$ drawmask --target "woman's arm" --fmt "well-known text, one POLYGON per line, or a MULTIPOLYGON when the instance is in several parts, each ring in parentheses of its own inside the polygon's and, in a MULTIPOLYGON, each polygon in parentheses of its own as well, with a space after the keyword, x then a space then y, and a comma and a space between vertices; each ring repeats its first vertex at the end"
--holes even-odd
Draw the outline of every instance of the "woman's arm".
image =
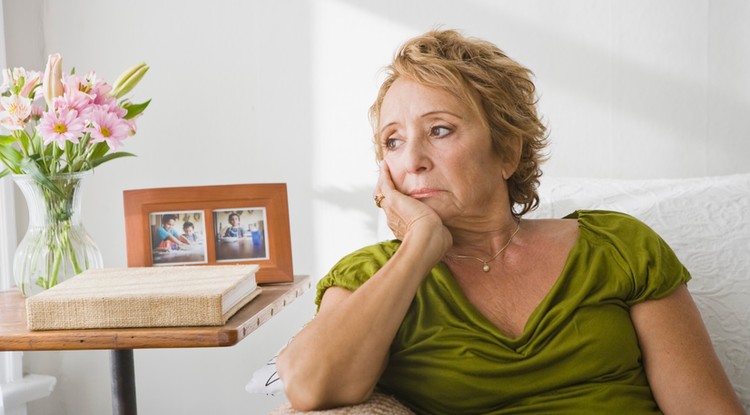
POLYGON ((342 288, 331 287, 324 294, 318 314, 293 340, 281 353, 277 360, 277 369, 284 383, 287 397, 295 409, 306 411, 360 403, 369 397, 386 366, 390 345, 409 307, 419 285, 442 255, 429 252, 440 252, 442 248, 433 248, 437 245, 432 232, 412 232, 399 248, 395 255, 373 276, 353 293, 342 288))
POLYGON ((643 355, 645 369, 654 396, 661 410, 666 414, 746 414, 722 367, 713 347, 699 311, 685 285, 681 285, 675 292, 663 299, 648 301, 634 305, 631 309, 631 317, 635 327, 643 355))
POLYGON ((390 179, 387 167, 383 162, 377 190, 386 196, 381 205, 385 210, 389 225, 402 243, 392 258, 366 282, 354 292, 338 287, 329 288, 323 296, 318 314, 280 354, 277 360, 277 369, 284 383, 287 397, 296 410, 311 410, 360 403, 369 397, 386 366, 390 347, 421 282, 452 244, 452 237, 435 211, 420 202, 397 191, 390 179))

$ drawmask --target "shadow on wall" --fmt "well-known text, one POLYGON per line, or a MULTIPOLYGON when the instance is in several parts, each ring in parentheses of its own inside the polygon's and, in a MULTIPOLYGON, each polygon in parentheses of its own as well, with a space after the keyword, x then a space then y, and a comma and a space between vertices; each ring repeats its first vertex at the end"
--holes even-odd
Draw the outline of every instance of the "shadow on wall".
MULTIPOLYGON (((720 123, 715 119, 732 120, 741 119, 750 112, 750 97, 740 94, 731 82, 722 80, 723 71, 733 79, 747 75, 750 71, 724 64, 731 62, 732 56, 723 56, 721 51, 744 50, 748 47, 747 36, 724 36, 712 27, 722 23, 706 10, 707 51, 696 45, 695 66, 705 67, 705 79, 680 79, 661 69, 637 63, 618 53, 618 49, 609 50, 576 41, 539 23, 552 19, 540 18, 537 22, 504 13, 498 9, 504 5, 489 6, 478 1, 461 2, 461 16, 456 18, 456 3, 445 0, 430 2, 412 2, 405 4, 396 0, 384 0, 379 2, 359 2, 357 6, 369 12, 421 31, 432 28, 447 16, 451 16, 451 24, 466 23, 465 27, 444 25, 444 28, 464 29, 466 34, 487 38, 503 48, 508 46, 501 38, 513 39, 513 43, 535 51, 543 51, 544 61, 524 62, 521 51, 508 51, 511 56, 530 66, 532 70, 544 72, 544 83, 553 83, 556 87, 567 89, 574 95, 582 95, 596 105, 611 105, 613 101, 619 105, 615 110, 625 112, 652 125, 660 125, 667 131, 674 127, 674 120, 660 116, 663 112, 653 110, 663 106, 681 106, 685 101, 704 103, 713 126, 720 123), (581 71, 610 71, 610 84, 617 85, 626 78, 628 84, 638 84, 639 88, 620 91, 619 96, 613 97, 607 96, 611 91, 595 88, 581 88, 581 84, 575 82, 581 71), (605 62, 608 67, 591 68, 592 63, 598 66, 605 62), (639 95, 649 96, 650 101, 640 100, 639 95)), ((591 36, 621 36, 637 32, 639 27, 623 27, 631 22, 617 19, 618 9, 639 7, 625 2, 608 2, 599 10, 610 13, 601 17, 609 20, 609 33, 592 33, 591 36)), ((722 6, 719 19, 731 19, 734 12, 746 15, 748 11, 741 1, 736 1, 722 6)), ((556 7, 539 5, 539 15, 555 13, 556 7)), ((533 9, 534 5, 526 5, 525 10, 533 9)))

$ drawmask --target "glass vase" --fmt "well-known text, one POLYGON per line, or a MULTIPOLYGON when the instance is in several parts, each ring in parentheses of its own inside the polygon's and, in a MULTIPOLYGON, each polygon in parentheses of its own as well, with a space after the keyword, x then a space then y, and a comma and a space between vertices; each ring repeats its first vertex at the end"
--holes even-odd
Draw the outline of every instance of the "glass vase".
POLYGON ((17 247, 14 258, 13 271, 16 284, 26 297, 39 293, 88 269, 102 268, 103 260, 99 249, 82 224, 81 215, 81 187, 85 178, 91 174, 91 170, 79 173, 66 174, 48 177, 61 192, 54 192, 29 175, 13 175, 14 182, 19 186, 26 200, 29 214, 29 224, 26 234, 17 247))

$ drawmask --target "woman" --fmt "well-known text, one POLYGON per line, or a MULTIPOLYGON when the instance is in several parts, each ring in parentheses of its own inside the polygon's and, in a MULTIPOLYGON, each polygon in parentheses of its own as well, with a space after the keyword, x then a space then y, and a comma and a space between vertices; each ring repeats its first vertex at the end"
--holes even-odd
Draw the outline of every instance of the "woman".
POLYGON ((740 414, 744 412, 716 356, 698 312, 685 286, 690 277, 668 246, 649 227, 626 215, 613 212, 579 211, 564 219, 522 220, 523 215, 538 205, 537 187, 546 132, 537 115, 531 73, 488 42, 464 37, 455 31, 433 31, 409 41, 398 52, 371 112, 380 171, 374 202, 384 210, 397 240, 366 247, 342 259, 318 284, 318 314, 281 354, 277 366, 291 404, 300 411, 364 402, 376 388, 393 394, 419 414, 502 414, 519 413, 740 414))

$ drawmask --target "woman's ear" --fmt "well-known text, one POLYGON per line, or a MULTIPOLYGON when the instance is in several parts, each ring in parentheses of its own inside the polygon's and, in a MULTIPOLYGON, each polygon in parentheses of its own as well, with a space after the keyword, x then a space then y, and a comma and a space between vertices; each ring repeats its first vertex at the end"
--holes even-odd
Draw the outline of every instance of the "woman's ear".
POLYGON ((522 141, 521 136, 516 136, 509 139, 509 144, 506 148, 506 151, 504 155, 505 160, 502 170, 503 179, 508 180, 516 171, 520 162, 522 146, 522 141))

